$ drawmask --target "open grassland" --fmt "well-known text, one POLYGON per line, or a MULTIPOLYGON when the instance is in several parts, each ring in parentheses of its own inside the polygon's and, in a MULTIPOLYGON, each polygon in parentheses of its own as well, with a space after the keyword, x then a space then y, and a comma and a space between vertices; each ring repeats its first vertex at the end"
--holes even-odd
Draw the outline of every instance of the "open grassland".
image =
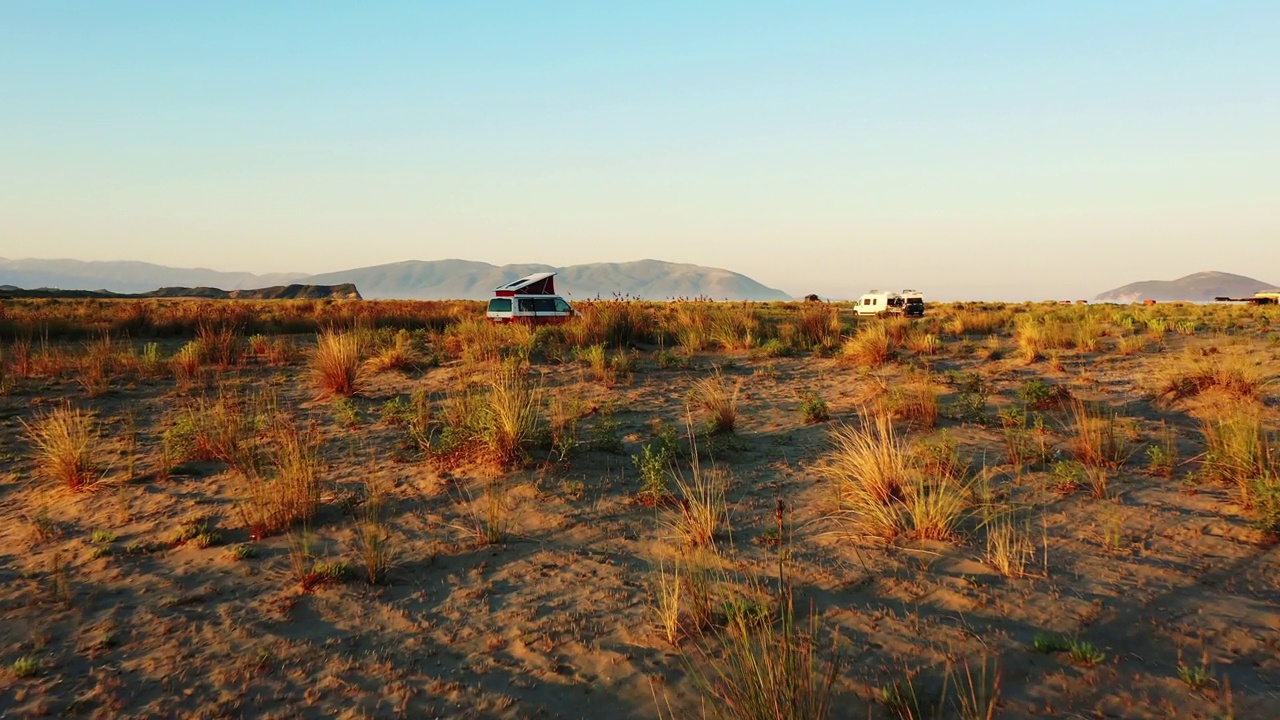
POLYGON ((1280 361, 1280 311, 1238 306, 932 305, 925 319, 854 319, 848 307, 818 303, 582 302, 583 317, 560 327, 491 326, 470 302, 51 300, 0 303, 0 714, 97 717, 832 718, 1146 717, 1257 718, 1280 716, 1280 361))

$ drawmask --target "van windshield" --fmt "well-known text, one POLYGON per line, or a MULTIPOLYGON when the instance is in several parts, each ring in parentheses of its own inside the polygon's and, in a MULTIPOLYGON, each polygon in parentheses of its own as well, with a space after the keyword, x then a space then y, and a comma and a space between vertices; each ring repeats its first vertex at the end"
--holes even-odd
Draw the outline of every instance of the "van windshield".
POLYGON ((488 312, 505 313, 511 313, 511 298, 493 298, 489 301, 488 312))

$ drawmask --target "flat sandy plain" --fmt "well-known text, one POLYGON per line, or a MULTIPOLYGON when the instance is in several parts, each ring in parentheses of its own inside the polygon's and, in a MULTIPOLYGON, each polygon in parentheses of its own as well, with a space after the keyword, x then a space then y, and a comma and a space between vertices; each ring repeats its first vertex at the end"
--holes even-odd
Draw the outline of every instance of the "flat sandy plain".
MULTIPOLYGON (((1261 421, 1263 443, 1276 436, 1280 313, 1256 308, 1158 307, 1193 319, 1144 324, 1150 307, 961 309, 935 305, 923 321, 890 323, 899 337, 884 362, 840 348, 761 351, 750 338, 693 351, 642 342, 610 365, 555 342, 532 351, 520 371, 536 395, 543 430, 513 465, 499 465, 477 452, 433 452, 465 386, 482 396, 500 363, 445 331, 400 336, 414 363, 366 373, 350 400, 322 392, 310 370, 314 333, 277 336, 272 358, 241 336, 235 359, 176 378, 169 365, 186 338, 158 340, 150 371, 141 367, 146 337, 115 344, 121 356, 102 382, 86 382, 77 358, 92 352, 81 340, 0 349, 0 641, 0 717, 682 718, 736 716, 716 694, 715 663, 732 634, 732 607, 759 608, 765 625, 779 617, 779 564, 806 632, 813 621, 818 669, 838 657, 827 717, 1007 717, 1266 718, 1280 716, 1280 551, 1255 502, 1214 472, 1205 433, 1210 424, 1243 414, 1261 421), (184 413, 209 411, 218 397, 252 414, 283 416, 314 444, 320 509, 305 527, 254 539, 244 523, 245 474, 228 463, 165 449, 184 413), (878 406, 895 415, 895 439, 917 458, 955 452, 965 499, 951 532, 875 534, 843 499, 831 469, 839 432, 861 428, 878 406), (97 482, 74 492, 46 473, 28 429, 63 404, 92 412, 101 437, 91 450, 97 482), (697 546, 682 533, 679 478, 692 479, 690 429, 703 483, 723 492, 725 513, 711 541, 697 546), (1028 358, 1019 342, 1022 314, 1090 324, 1089 338, 1028 358), (1085 402, 1114 430, 1111 467, 1080 464, 1072 411, 1085 402), (697 383, 718 376, 737 400, 733 431, 704 431, 705 410, 689 398, 697 383), (673 500, 646 503, 637 458, 677 436, 667 481, 673 500), (385 577, 371 584, 359 549, 372 496, 392 561, 385 577), (1198 369, 1236 367, 1257 382, 1245 388, 1208 384, 1166 392, 1198 369), (993 563, 991 517, 1008 517, 1019 556, 1012 570, 993 563), (664 579, 690 605, 672 627, 663 627, 664 579), (971 330, 953 316, 1003 312, 1000 323, 971 330), (938 418, 932 422, 909 398, 918 391, 937 398, 938 418), (405 421, 414 398, 432 412, 405 421)), ((260 423, 243 439, 253 453, 269 444, 260 423)), ((386 330, 366 343, 366 355, 396 342, 386 330)), ((856 322, 841 315, 846 337, 856 322)))

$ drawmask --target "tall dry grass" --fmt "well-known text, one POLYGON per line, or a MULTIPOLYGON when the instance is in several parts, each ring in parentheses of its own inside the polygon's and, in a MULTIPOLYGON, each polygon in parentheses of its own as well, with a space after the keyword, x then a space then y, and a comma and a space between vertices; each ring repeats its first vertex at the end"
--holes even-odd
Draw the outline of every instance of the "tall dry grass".
POLYGON ((739 398, 741 387, 740 383, 729 382, 718 369, 712 375, 696 382, 686 398, 690 408, 699 410, 705 415, 707 429, 717 433, 733 433, 737 425, 739 412, 739 398))
POLYGON ((50 480, 61 483, 73 490, 87 489, 102 477, 102 470, 94 461, 100 447, 100 434, 93 413, 62 405, 38 415, 31 424, 23 421, 27 439, 35 449, 34 459, 38 473, 50 480))
POLYGON ((407 330, 401 329, 392 336, 390 341, 375 349, 365 363, 366 370, 371 373, 377 373, 392 370, 409 370, 419 365, 423 360, 422 355, 414 344, 413 337, 407 330))
POLYGON ((311 521, 319 510, 321 497, 320 460, 320 436, 314 429, 300 428, 283 418, 276 418, 273 424, 264 473, 249 473, 242 476, 237 509, 251 537, 257 539, 281 533, 311 521))
POLYGON ((819 302, 817 303, 804 303, 799 310, 796 324, 799 336, 807 348, 835 348, 839 343, 842 332, 838 308, 829 304, 819 302))
POLYGON ((361 344, 359 335, 354 332, 326 331, 317 336, 317 345, 311 354, 310 367, 312 378, 321 393, 345 396, 351 396, 359 390, 362 384, 361 344))
POLYGON ((502 465, 514 464, 526 458, 528 448, 539 438, 543 423, 541 411, 543 391, 530 381, 525 367, 516 360, 508 360, 497 369, 490 383, 487 401, 488 411, 487 443, 493 460, 502 465))
POLYGON ((255 474, 259 469, 258 435, 270 413, 270 407, 275 402, 270 398, 221 391, 216 398, 198 397, 187 403, 179 413, 173 425, 165 433, 166 457, 175 464, 193 460, 223 462, 244 476, 255 474))
POLYGON ((1070 435, 1068 441, 1077 460, 1088 468, 1114 469, 1125 463, 1133 452, 1127 429, 1114 411, 1093 407, 1079 399, 1073 399, 1070 404, 1069 424, 1067 429, 1070 435))
POLYGON ((920 472, 906 443, 896 436, 890 414, 882 408, 865 414, 861 427, 844 427, 833 432, 833 450, 824 458, 823 473, 834 485, 839 519, 863 534, 890 539, 903 535, 924 539, 949 540, 955 537, 961 524, 968 516, 974 506, 971 487, 963 478, 949 475, 920 472))
POLYGON ((712 469, 703 469, 693 432, 690 427, 690 468, 688 474, 678 470, 672 472, 675 488, 675 507, 669 508, 663 522, 688 547, 711 546, 718 535, 728 528, 729 514, 725 491, 725 482, 722 474, 712 469))
POLYGON ((373 586, 385 582, 396 560, 396 552, 386 520, 386 508, 387 500, 385 488, 379 480, 371 478, 365 482, 365 495, 358 514, 355 530, 355 547, 365 571, 365 580, 373 586))
POLYGON ((1158 376, 1153 394, 1159 400, 1174 401, 1195 396, 1210 390, 1217 390, 1234 394, 1245 399, 1263 399, 1272 381, 1272 376, 1263 365, 1252 363, 1242 357, 1234 355, 1214 355, 1207 357, 1199 357, 1188 355, 1170 363, 1158 376))
POLYGON ((889 324, 883 321, 870 321, 860 325, 856 333, 845 341, 841 349, 842 359, 864 367, 878 367, 890 361, 893 357, 898 345, 898 339, 891 330, 889 324))

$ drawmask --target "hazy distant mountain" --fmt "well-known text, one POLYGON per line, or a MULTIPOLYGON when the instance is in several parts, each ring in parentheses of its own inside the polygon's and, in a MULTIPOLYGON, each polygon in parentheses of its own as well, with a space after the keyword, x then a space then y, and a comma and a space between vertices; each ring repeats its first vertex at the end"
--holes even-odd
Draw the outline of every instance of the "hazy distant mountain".
POLYGON ((570 298, 610 298, 616 294, 649 299, 702 296, 718 300, 789 300, 787 293, 765 286, 741 274, 722 269, 650 260, 555 267, 539 264, 494 265, 467 260, 407 261, 309 276, 302 274, 256 274, 194 269, 181 269, 139 262, 88 262, 72 260, 0 260, 0 284, 24 288, 57 288, 65 290, 102 290, 119 293, 147 293, 160 288, 178 286, 187 288, 208 287, 238 290, 299 283, 328 286, 353 283, 364 298, 443 299, 483 299, 491 296, 493 288, 532 273, 557 271, 556 290, 570 298))
POLYGON ((263 288, 226 290, 209 287, 165 287, 142 293, 120 293, 101 290, 75 290, 40 288, 36 289, 23 289, 0 284, 0 299, 23 298, 95 298, 100 299, 123 298, 189 298, 212 299, 362 299, 357 288, 350 284, 327 286, 292 284, 285 286, 275 286, 263 288))
POLYGON ((649 299, 703 296, 718 300, 789 300, 787 293, 763 285, 743 275, 722 269, 652 260, 576 265, 559 268, 536 264, 495 266, 487 263, 461 260, 410 261, 309 276, 307 282, 318 284, 354 283, 365 298, 399 298, 432 299, 460 298, 481 299, 491 297, 493 288, 532 273, 556 271, 556 290, 570 298, 610 298, 617 294, 649 299))
POLYGON ((308 277, 307 281, 316 284, 354 283, 365 298, 436 299, 477 299, 491 297, 493 288, 532 273, 555 271, 552 266, 536 264, 507 265, 500 267, 481 262, 449 259, 434 261, 407 261, 326 273, 308 277))
POLYGON ((1188 301, 1197 302, 1211 301, 1219 296, 1238 297, 1250 296, 1259 291, 1275 289, 1271 284, 1236 274, 1211 271, 1193 274, 1171 281, 1146 281, 1134 283, 1099 294, 1095 301, 1129 303, 1150 299, 1160 302, 1188 301))
POLYGON ((257 275, 245 272, 223 272, 199 268, 175 268, 141 262, 127 261, 100 261, 90 262, 67 259, 28 259, 12 260, 0 258, 0 284, 30 289, 37 288, 55 288, 69 290, 102 290, 121 293, 142 293, 170 286, 223 288, 229 290, 260 288, 295 283, 306 275, 284 273, 257 275))

